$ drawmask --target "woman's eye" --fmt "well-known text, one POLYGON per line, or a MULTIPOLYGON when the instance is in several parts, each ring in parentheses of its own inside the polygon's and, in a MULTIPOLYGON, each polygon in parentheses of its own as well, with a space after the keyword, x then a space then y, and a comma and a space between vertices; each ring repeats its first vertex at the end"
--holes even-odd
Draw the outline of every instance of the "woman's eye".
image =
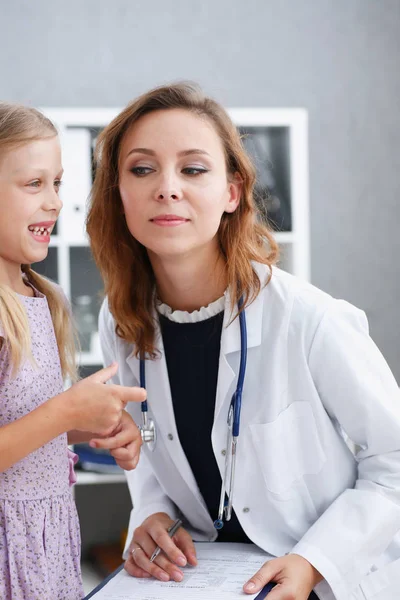
POLYGON ((40 180, 36 180, 31 182, 27 185, 30 187, 32 187, 36 188, 40 187, 41 183, 41 181, 40 180))
POLYGON ((147 175, 149 173, 153 171, 153 169, 149 167, 141 166, 137 166, 130 169, 133 174, 140 177, 141 176, 147 175))
POLYGON ((61 181, 63 180, 55 180, 54 182, 54 186, 57 192, 58 192, 63 182, 61 181))
POLYGON ((182 171, 183 173, 189 175, 198 175, 203 174, 208 172, 208 169, 206 169, 202 167, 186 167, 182 169, 182 171))

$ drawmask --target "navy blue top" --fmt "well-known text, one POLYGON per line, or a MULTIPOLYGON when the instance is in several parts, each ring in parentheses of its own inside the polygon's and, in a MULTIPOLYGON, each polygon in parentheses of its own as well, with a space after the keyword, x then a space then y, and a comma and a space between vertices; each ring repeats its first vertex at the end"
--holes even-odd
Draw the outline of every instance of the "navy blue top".
MULTIPOLYGON (((212 317, 199 322, 181 323, 172 321, 159 313, 159 318, 165 353, 176 424, 180 441, 213 522, 218 516, 221 487, 221 478, 211 445, 211 433, 213 425, 220 350, 220 344, 224 311, 212 317)), ((243 530, 233 510, 232 517, 218 533, 218 542, 251 542, 243 530)))

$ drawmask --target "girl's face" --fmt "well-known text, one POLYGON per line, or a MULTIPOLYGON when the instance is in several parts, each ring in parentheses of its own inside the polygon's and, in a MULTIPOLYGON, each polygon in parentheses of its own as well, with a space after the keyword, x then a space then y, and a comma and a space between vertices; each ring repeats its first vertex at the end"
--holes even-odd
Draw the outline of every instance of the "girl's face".
POLYGON ((119 188, 128 227, 133 237, 147 248, 150 258, 154 255, 161 259, 192 256, 205 249, 205 256, 217 256, 219 252, 217 234, 223 212, 234 212, 239 202, 240 194, 240 183, 227 175, 223 146, 215 129, 208 120, 183 109, 169 109, 150 113, 140 118, 126 133, 121 143, 119 171, 119 188))
POLYGON ((61 208, 62 204, 58 194, 62 176, 61 153, 58 137, 54 137, 38 140, 10 149, 0 156, 0 277, 2 272, 13 272, 23 264, 30 264, 43 260, 47 255, 50 235, 61 208))

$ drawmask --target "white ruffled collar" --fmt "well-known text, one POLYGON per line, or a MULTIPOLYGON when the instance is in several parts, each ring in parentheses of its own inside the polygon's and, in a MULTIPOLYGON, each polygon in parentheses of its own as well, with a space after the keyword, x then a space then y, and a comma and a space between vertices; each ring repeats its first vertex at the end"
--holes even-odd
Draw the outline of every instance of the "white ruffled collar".
POLYGON ((224 310, 225 306, 225 293, 223 296, 206 306, 191 312, 177 310, 173 311, 172 308, 158 300, 156 306, 158 313, 159 313, 170 320, 179 323, 194 323, 206 320, 216 315, 224 310))

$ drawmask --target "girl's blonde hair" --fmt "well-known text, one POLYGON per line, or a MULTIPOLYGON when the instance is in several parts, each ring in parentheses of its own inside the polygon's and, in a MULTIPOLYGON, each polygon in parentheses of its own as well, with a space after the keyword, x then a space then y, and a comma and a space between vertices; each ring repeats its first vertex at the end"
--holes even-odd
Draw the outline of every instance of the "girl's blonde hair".
POLYGON ((271 266, 278 258, 278 247, 269 228, 259 219, 254 197, 255 169, 244 149, 238 131, 225 110, 215 101, 205 96, 196 84, 183 82, 156 88, 141 96, 126 107, 100 134, 95 151, 96 174, 91 196, 87 224, 87 228, 93 254, 102 276, 110 310, 116 322, 116 332, 123 339, 135 345, 135 354, 155 357, 154 336, 154 293, 155 279, 146 250, 131 234, 125 220, 119 189, 119 156, 122 141, 126 133, 143 115, 160 110, 183 109, 208 120, 213 125, 221 140, 224 150, 228 176, 238 175, 242 182, 242 191, 239 205, 233 213, 223 213, 218 233, 220 248, 226 262, 227 275, 232 299, 232 312, 243 297, 243 309, 254 300, 261 288, 261 283, 251 261, 255 261, 271 266))
MULTIPOLYGON (((60 292, 54 284, 31 269, 30 265, 22 265, 22 270, 27 281, 46 296, 54 327, 59 353, 62 373, 64 378, 68 376, 74 382, 77 378, 77 372, 75 358, 75 336, 71 316, 65 300, 60 292)), ((17 147, 34 141, 57 136, 57 131, 52 122, 36 109, 14 104, 0 102, 0 164, 3 155, 17 147)), ((16 293, 8 286, 0 284, 0 331, 10 355, 12 367, 12 376, 15 376, 23 361, 32 357, 30 331, 28 319, 26 312, 16 293)))

